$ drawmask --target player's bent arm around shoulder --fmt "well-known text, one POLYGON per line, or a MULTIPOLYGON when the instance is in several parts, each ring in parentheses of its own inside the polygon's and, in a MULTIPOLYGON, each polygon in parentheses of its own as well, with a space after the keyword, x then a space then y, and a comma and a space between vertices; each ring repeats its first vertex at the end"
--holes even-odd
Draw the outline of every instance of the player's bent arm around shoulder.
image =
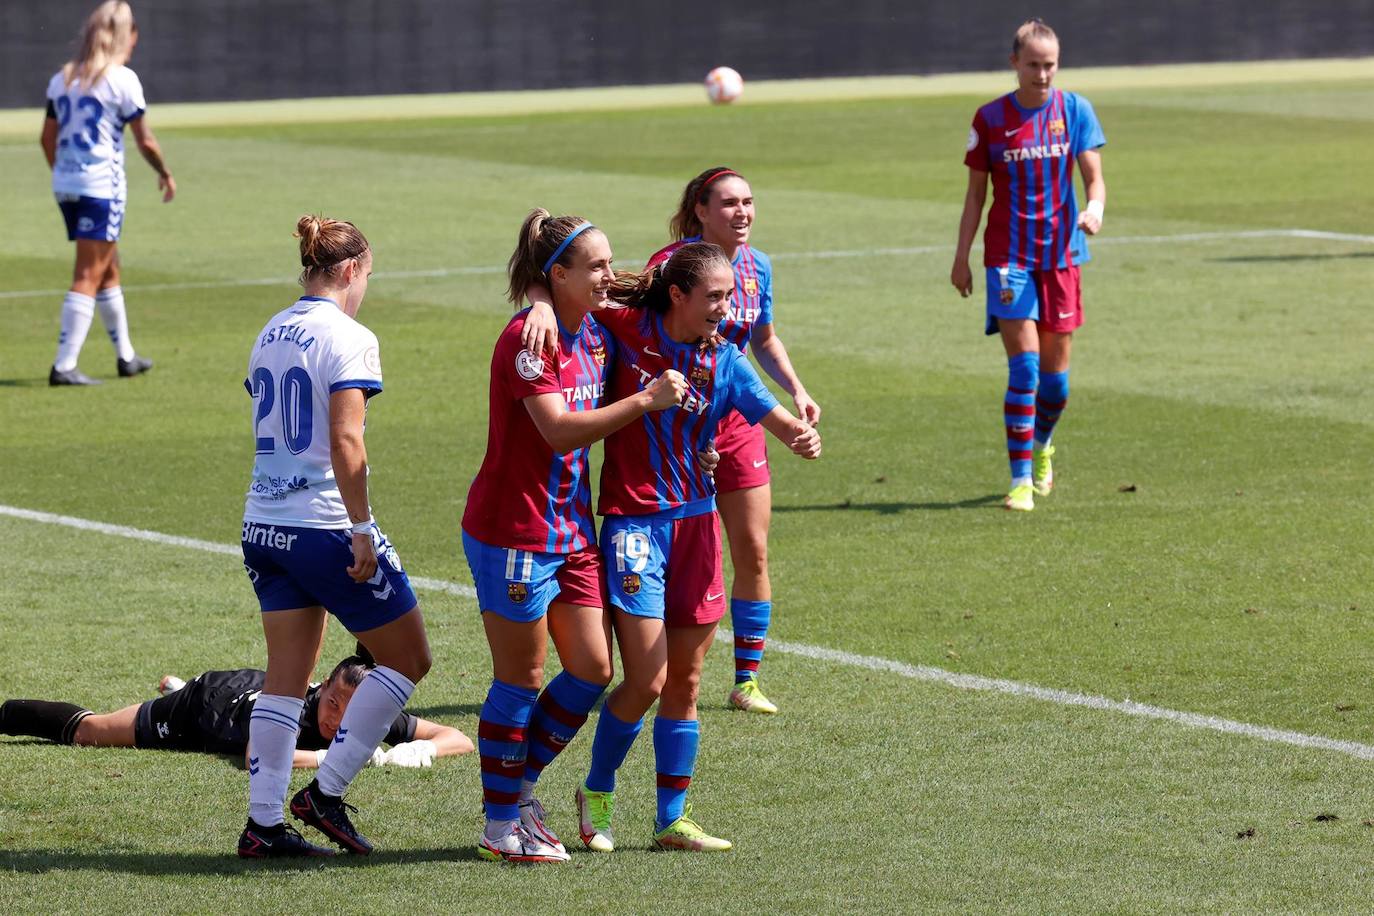
POLYGON ((559 334, 557 318, 553 308, 552 294, 548 287, 540 283, 535 283, 530 286, 524 295, 531 306, 521 333, 521 344, 532 353, 537 354, 542 351, 556 358, 559 344, 559 334))
POLYGON ((793 415, 782 406, 778 405, 762 418, 761 423, 765 429, 797 455, 805 459, 812 460, 819 458, 821 453, 821 441, 819 431, 813 426, 793 415))
POLYGON ((964 298, 970 296, 973 289, 973 277, 969 264, 970 254, 986 201, 989 172, 970 168, 964 207, 960 221, 953 265, 951 272, 951 282, 964 298))
POLYGON ((585 411, 569 411, 562 393, 546 393, 525 398, 524 403, 537 429, 556 453, 564 454, 587 446, 608 436, 647 413, 666 409, 680 403, 689 388, 683 375, 675 370, 667 370, 661 374, 646 388, 607 406, 585 411))
POLYGON ((818 424, 822 409, 809 395, 796 372, 781 338, 775 332, 772 322, 753 326, 751 341, 755 356, 763 370, 790 394, 797 409, 797 415, 811 425, 818 424))
POLYGON ((158 175, 159 181, 159 189, 163 194, 163 203, 170 202, 176 194, 176 183, 164 160, 160 145, 147 123, 147 115, 141 115, 129 123, 130 129, 136 144, 142 156, 158 175))
POLYGON ((1095 149, 1082 151, 1077 157, 1078 163, 1086 191, 1087 203, 1083 211, 1079 214, 1078 225, 1089 235, 1094 235, 1101 230, 1106 196, 1106 186, 1102 170, 1100 150, 1095 149))
POLYGON ((367 459, 363 436, 366 399, 364 390, 356 388, 344 388, 330 394, 330 446, 331 462, 340 495, 353 525, 352 544, 354 563, 346 572, 358 583, 368 581, 376 573, 377 559, 370 529, 372 519, 367 490, 367 459))

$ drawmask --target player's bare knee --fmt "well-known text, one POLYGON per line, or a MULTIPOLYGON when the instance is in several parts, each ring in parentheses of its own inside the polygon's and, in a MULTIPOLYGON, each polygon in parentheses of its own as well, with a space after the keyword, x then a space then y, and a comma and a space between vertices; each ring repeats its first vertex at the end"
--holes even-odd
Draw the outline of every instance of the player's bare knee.
POLYGON ((72 740, 73 744, 79 746, 99 746, 101 729, 99 723, 94 716, 86 716, 78 724, 72 740))

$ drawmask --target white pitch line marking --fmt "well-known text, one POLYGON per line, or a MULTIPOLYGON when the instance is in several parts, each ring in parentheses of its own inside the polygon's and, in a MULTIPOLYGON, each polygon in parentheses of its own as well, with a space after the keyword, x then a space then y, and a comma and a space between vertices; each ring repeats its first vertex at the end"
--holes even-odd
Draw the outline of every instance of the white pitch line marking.
MULTIPOLYGON (((999 693, 1062 705, 1096 709, 1279 744, 1330 751, 1365 760, 1374 760, 1374 746, 1140 703, 957 672, 799 643, 769 640, 769 650, 848 667, 856 667, 964 690, 999 693)), ((114 536, 232 556, 241 556, 240 547, 0 504, 0 516, 57 525, 114 536)), ((422 577, 410 577, 417 589, 441 592, 467 598, 475 598, 474 588, 447 581, 422 577)), ((719 629, 721 646, 728 646, 733 637, 729 629, 719 629)))
MULTIPOLYGON (((1289 238, 1374 244, 1374 236, 1295 228, 1244 231, 1187 233, 1170 235, 1106 237, 1094 238, 1092 245, 1161 244, 1271 238, 1289 238)), ((924 246, 792 252, 780 252, 769 255, 774 260, 818 260, 852 258, 902 256, 942 253, 952 251, 949 245, 928 245, 924 246)), ((286 286, 294 283, 294 278, 274 277, 135 284, 122 287, 127 292, 193 290, 262 286, 286 286)), ((377 272, 371 275, 376 280, 434 278, 461 276, 504 274, 506 267, 490 265, 377 272)), ((0 291, 0 300, 62 296, 66 289, 0 291)))

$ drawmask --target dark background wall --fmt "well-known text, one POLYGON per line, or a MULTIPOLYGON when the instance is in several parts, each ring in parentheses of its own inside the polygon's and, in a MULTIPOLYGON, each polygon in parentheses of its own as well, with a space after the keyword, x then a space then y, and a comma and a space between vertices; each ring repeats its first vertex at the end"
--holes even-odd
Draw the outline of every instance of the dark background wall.
MULTIPOLYGON (((134 62, 154 101, 239 99, 557 87, 695 81, 714 65, 731 64, 749 79, 878 74, 909 74, 994 69, 1004 64, 1012 31, 1027 15, 1040 15, 1059 31, 1067 65, 1105 65, 1374 55, 1374 0, 1161 0, 1131 4, 1101 0, 956 0, 939 4, 890 0, 676 0, 670 3, 629 0, 136 0, 134 7, 143 34, 134 62)), ((0 0, 0 107, 40 105, 47 79, 71 53, 76 32, 95 0, 0 0)))

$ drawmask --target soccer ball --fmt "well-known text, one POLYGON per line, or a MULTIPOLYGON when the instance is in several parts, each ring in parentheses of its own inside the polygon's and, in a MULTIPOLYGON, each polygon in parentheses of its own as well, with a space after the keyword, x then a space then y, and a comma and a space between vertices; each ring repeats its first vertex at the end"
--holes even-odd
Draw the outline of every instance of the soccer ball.
POLYGON ((730 104, 739 98, 743 90, 743 81, 741 75, 734 69, 722 66, 711 70, 705 78, 705 85, 708 96, 713 104, 730 104))

